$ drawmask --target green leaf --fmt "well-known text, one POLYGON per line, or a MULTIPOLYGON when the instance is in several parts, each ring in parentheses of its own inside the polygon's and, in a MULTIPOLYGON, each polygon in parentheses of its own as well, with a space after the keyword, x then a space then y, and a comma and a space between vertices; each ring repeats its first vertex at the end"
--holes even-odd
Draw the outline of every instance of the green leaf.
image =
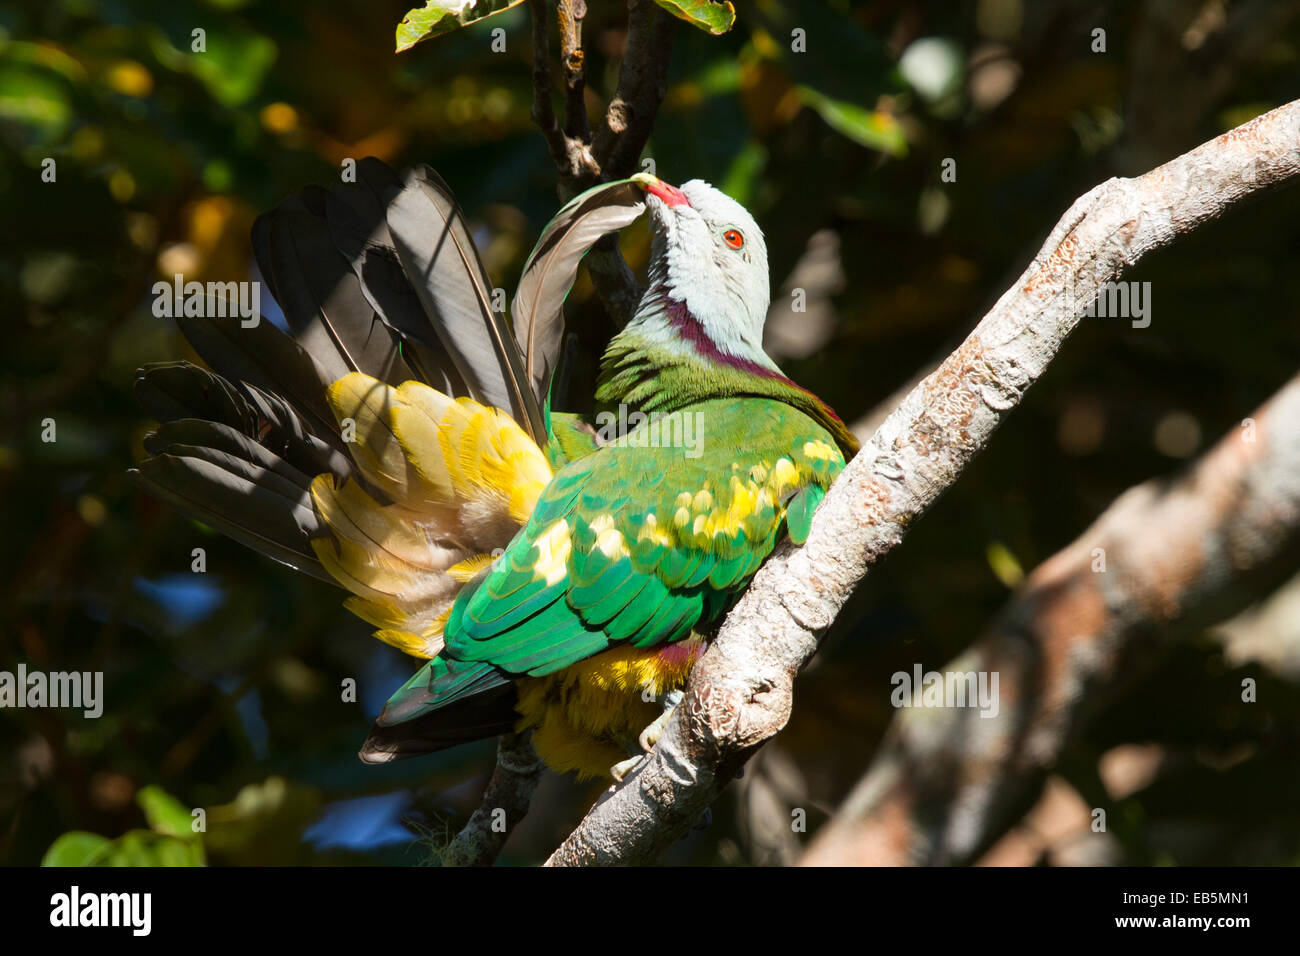
POLYGON ((205 856, 202 844, 198 839, 184 839, 147 830, 133 830, 114 840, 86 832, 74 831, 61 835, 46 853, 42 861, 43 866, 67 866, 86 867, 175 866, 196 867, 205 865, 205 856))
POLYGON ((798 91, 803 103, 816 111, 829 126, 848 138, 862 145, 898 157, 907 153, 907 141, 900 126, 891 114, 866 109, 857 105, 830 98, 809 87, 799 86, 798 91))
POLYGON ((274 42, 266 37, 249 32, 232 30, 228 32, 215 30, 209 31, 206 53, 192 53, 191 71, 209 90, 216 100, 227 106, 237 106, 248 101, 260 90, 264 78, 277 56, 278 51, 274 42))
POLYGON ((239 107, 257 94, 267 73, 277 57, 278 49, 274 41, 241 25, 217 22, 206 28, 203 52, 194 51, 192 34, 177 30, 169 32, 159 27, 151 28, 149 34, 150 49, 164 66, 194 76, 220 104, 239 107))
POLYGON ((675 16, 715 36, 728 32, 735 23, 735 11, 732 3, 725 0, 718 2, 711 0, 655 0, 660 6, 675 16))
POLYGON ((106 837, 83 831, 71 831, 59 836, 46 852, 41 862, 42 867, 78 867, 92 865, 95 860, 102 857, 111 843, 106 837))
POLYGON ((144 812, 147 822, 154 831, 163 834, 186 838, 193 836, 191 812, 173 797, 157 786, 153 785, 141 789, 137 795, 137 802, 144 812))
MULTIPOLYGON (((141 838, 145 840, 150 861, 147 865, 171 867, 200 867, 206 864, 204 851, 202 843, 196 839, 187 840, 168 836, 153 835, 141 838)), ((142 834, 145 831, 136 831, 142 834)))
POLYGON ((396 52, 402 52, 422 41, 450 32, 518 5, 525 0, 426 0, 424 7, 414 8, 408 11, 396 29, 396 52))
POLYGON ((202 844, 196 839, 184 839, 143 830, 132 830, 112 842, 103 856, 96 859, 95 865, 114 867, 148 866, 193 867, 203 866, 205 862, 202 844))
POLYGON ((33 141, 44 144, 56 141, 66 133, 72 118, 72 101, 66 83, 58 76, 47 70, 21 63, 8 63, 0 66, 0 122, 11 122, 23 129, 33 141))

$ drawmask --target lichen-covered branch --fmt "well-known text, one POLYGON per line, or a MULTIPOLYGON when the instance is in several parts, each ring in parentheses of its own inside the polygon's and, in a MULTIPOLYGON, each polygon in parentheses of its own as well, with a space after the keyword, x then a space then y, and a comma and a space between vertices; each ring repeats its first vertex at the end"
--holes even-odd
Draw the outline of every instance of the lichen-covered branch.
POLYGON ((1157 641, 1231 613, 1255 592, 1248 584, 1271 584, 1294 569, 1300 545, 1300 379, 1299 375, 1176 480, 1155 479, 1125 493, 1076 541, 1034 571, 994 622, 987 635, 943 671, 998 674, 999 707, 995 717, 970 707, 900 710, 877 757, 834 818, 820 832, 802 862, 811 865, 942 865, 970 862, 1011 824, 1083 724, 1156 659, 1157 641))
POLYGON ((541 774, 542 765, 529 740, 529 734, 503 734, 498 741, 497 764, 481 802, 468 822, 440 855, 443 866, 487 866, 496 859, 510 833, 526 814, 541 774))
POLYGON ((958 349, 906 397, 844 471, 816 514, 804 547, 780 546, 760 571, 692 673, 685 697, 647 761, 596 805, 549 861, 552 866, 648 862, 689 828, 754 749, 784 726, 790 712, 794 676, 814 653, 820 637, 864 575, 901 541, 907 530, 955 480, 1048 365, 1101 287, 1145 255, 1210 221, 1242 199, 1300 175, 1300 104, 1300 100, 1269 112, 1138 178, 1108 180, 1078 199, 1052 231, 1039 254, 958 349))

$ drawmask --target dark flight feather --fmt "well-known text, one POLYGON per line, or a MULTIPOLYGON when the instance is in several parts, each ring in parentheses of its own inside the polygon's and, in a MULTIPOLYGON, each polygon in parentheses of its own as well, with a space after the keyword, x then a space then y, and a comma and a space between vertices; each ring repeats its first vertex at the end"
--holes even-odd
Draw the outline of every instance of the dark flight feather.
MULTIPOLYGON (((387 225, 385 197, 395 195, 402 189, 398 175, 378 160, 369 157, 357 163, 358 182, 342 184, 329 192, 325 199, 326 219, 335 247, 360 281, 361 291, 379 317, 402 343, 402 353, 408 363, 424 382, 450 396, 468 395, 467 387, 438 336, 410 277, 402 266, 387 225)), ((430 246, 436 240, 430 223, 430 246)))
POLYGON ((515 710, 516 692, 513 684, 504 683, 423 715, 415 720, 396 726, 382 726, 376 722, 358 754, 365 763, 377 764, 435 752, 465 743, 497 736, 512 731, 519 718, 515 710))
POLYGON ((278 561, 336 584, 317 560, 308 539, 323 532, 311 504, 309 489, 313 475, 330 471, 340 480, 354 472, 348 457, 313 434, 305 420, 283 400, 243 383, 237 387, 214 373, 185 362, 150 365, 139 371, 134 391, 142 406, 162 423, 143 442, 150 456, 130 474, 137 482, 180 510, 278 561))
POLYGON ((399 353, 399 341, 375 313, 348 262, 336 250, 325 219, 308 213, 278 210, 266 216, 269 262, 261 264, 264 275, 269 271, 274 277, 274 292, 293 336, 320 364, 328 376, 324 386, 352 371, 362 371, 390 384, 398 384, 412 377, 399 353))
POLYGON ((575 281, 581 259, 602 236, 625 227, 641 215, 645 208, 645 190, 629 179, 593 187, 568 202, 546 227, 525 265, 512 305, 511 314, 525 357, 525 371, 534 393, 544 400, 560 351, 564 328, 563 304, 575 281))
POLYGON ((181 510, 236 540, 291 567, 331 583, 337 583, 319 563, 308 541, 324 533, 307 492, 274 472, 215 449, 178 445, 169 447, 166 452, 144 460, 128 474, 147 489, 181 510))
POLYGON ((387 221, 397 254, 458 373, 472 398, 510 413, 540 445, 545 445, 546 433, 537 396, 524 374, 521 350, 503 316, 492 309, 491 285, 457 202, 444 182, 430 169, 422 166, 407 172, 402 188, 388 200, 387 221))
POLYGON ((244 327, 238 316, 220 318, 210 300, 204 316, 178 316, 176 320, 185 338, 211 369, 231 383, 245 383, 284 397, 309 421, 313 432, 341 450, 345 450, 333 415, 326 400, 324 382, 329 379, 320 364, 297 342, 262 317, 252 327, 244 327))

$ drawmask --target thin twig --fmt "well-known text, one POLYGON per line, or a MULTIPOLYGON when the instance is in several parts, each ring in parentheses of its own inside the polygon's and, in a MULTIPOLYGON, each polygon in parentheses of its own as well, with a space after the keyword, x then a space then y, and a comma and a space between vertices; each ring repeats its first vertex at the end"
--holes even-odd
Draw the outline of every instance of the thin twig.
POLYGON ((530 742, 529 734, 511 734, 501 735, 498 743, 497 764, 479 807, 441 855, 443 866, 488 866, 495 860, 512 830, 526 814, 541 774, 542 766, 530 742))
MULTIPOLYGON (((628 176, 634 172, 648 140, 660 105, 665 95, 675 21, 651 0, 628 0, 629 20, 627 39, 616 92, 607 109, 590 151, 601 178, 605 180, 628 176)), ((621 328, 631 317, 643 293, 641 286, 621 255, 614 237, 604 237, 588 254, 586 261, 593 284, 615 326, 621 328)))
POLYGON ((557 168, 564 172, 569 165, 566 136, 557 123, 553 105, 549 61, 549 41, 547 23, 546 0, 528 0, 532 26, 533 56, 532 72, 533 82, 533 102, 531 117, 542 133, 557 168))
POLYGON ((587 12, 585 0, 557 0, 557 16, 561 39, 561 60, 564 73, 566 93, 565 120, 565 136, 585 143, 591 140, 585 101, 585 55, 582 43, 582 24, 587 12))
MULTIPOLYGON (((665 93, 674 21, 651 0, 628 0, 629 22, 626 48, 620 67, 617 91, 594 138, 588 126, 585 101, 585 57, 581 29, 586 13, 585 0, 556 0, 565 83, 565 126, 561 128, 554 113, 549 58, 546 0, 529 0, 533 42, 533 118, 546 140, 560 179, 560 195, 565 200, 597 183, 632 174, 650 134, 657 111, 665 93)), ((585 258, 596 292, 614 325, 621 328, 631 317, 643 291, 611 236, 598 242, 585 258)))

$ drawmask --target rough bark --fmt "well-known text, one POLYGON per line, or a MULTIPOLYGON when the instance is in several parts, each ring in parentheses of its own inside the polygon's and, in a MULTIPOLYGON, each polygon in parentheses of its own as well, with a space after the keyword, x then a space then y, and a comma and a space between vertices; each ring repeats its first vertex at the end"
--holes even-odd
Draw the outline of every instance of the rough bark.
POLYGON ((762 568, 692 673, 685 697, 648 760, 603 798, 548 861, 549 865, 627 864, 649 861, 690 827, 757 746, 783 728, 790 712, 793 677, 816 650, 818 640, 866 572, 899 543, 911 524, 951 485, 1050 362, 1100 288, 1148 253, 1205 224, 1242 199, 1300 174, 1300 100, 1261 116, 1140 177, 1108 180, 1078 199, 1054 228, 1033 262, 954 353, 908 395, 843 472, 814 517, 810 536, 802 549, 783 544, 762 568))

